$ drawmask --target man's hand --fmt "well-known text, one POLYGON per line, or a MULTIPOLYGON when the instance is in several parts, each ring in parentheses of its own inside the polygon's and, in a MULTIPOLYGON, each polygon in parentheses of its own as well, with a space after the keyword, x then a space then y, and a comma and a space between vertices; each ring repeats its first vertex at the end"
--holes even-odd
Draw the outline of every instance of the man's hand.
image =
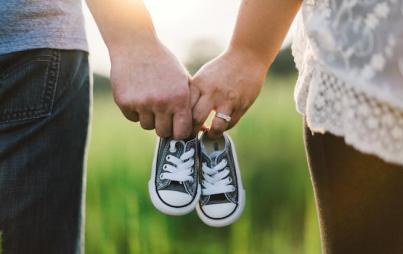
POLYGON ((120 50, 111 54, 111 80, 114 98, 126 118, 135 122, 140 121, 141 127, 148 130, 155 129, 157 134, 161 137, 168 137, 172 136, 176 139, 183 139, 190 136, 192 128, 192 121, 189 90, 189 76, 187 72, 174 56, 163 45, 157 41, 152 43, 149 42, 144 44, 139 43, 120 47, 120 50))
POLYGON ((222 119, 215 117, 208 133, 211 138, 220 136, 226 130, 234 126, 252 104, 258 95, 264 80, 267 68, 266 64, 260 62, 246 51, 231 49, 204 66, 191 80, 191 93, 193 109, 193 121, 195 134, 199 130, 212 110, 231 116, 231 122, 229 123, 222 119))
POLYGON ((161 44, 156 35, 151 18, 142 0, 105 0, 101 1, 95 0, 87 0, 88 5, 96 21, 105 42, 109 50, 111 61, 111 80, 114 98, 124 115, 132 121, 140 121, 141 126, 145 129, 156 129, 157 134, 162 137, 172 136, 177 139, 182 139, 187 137, 191 134, 192 122, 189 92, 189 76, 187 72, 172 54, 161 44))

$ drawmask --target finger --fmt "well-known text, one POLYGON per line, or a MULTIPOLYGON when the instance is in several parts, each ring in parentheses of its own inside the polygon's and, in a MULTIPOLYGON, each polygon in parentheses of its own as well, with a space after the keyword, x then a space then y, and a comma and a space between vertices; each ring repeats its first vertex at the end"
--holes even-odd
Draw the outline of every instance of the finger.
POLYGON ((201 94, 201 93, 198 87, 195 84, 191 83, 195 81, 190 80, 190 89, 191 107, 193 108, 200 98, 201 94))
POLYGON ((233 113, 231 117, 231 122, 230 122, 228 127, 227 130, 231 129, 232 128, 238 123, 241 118, 243 114, 242 113, 234 112, 233 113))
POLYGON ((166 113, 157 113, 155 116, 155 127, 157 135, 160 137, 166 138, 172 136, 172 114, 166 113))
POLYGON ((208 126, 207 126, 203 124, 200 128, 200 131, 204 132, 208 132, 209 129, 208 126))
MULTIPOLYGON (((230 123, 223 119, 216 116, 215 116, 212 122, 211 128, 210 128, 208 132, 208 136, 211 138, 217 138, 222 136, 223 132, 227 130, 229 126, 230 123)), ((232 109, 228 106, 222 106, 224 107, 219 107, 216 109, 216 113, 217 112, 230 116, 232 115, 232 109)))
POLYGON ((139 120, 139 116, 137 112, 135 111, 122 111, 122 112, 127 119, 134 122, 138 122, 139 120))
POLYGON ((192 133, 192 113, 190 107, 187 107, 182 110, 174 114, 173 119, 173 137, 176 139, 185 139, 189 137, 192 133))
POLYGON ((154 115, 150 112, 139 112, 139 118, 140 124, 142 128, 147 130, 151 130, 155 128, 154 117, 154 115))
POLYGON ((194 106, 192 111, 193 115, 193 133, 196 134, 204 123, 208 117, 213 108, 213 106, 208 97, 204 96, 202 96, 194 106))

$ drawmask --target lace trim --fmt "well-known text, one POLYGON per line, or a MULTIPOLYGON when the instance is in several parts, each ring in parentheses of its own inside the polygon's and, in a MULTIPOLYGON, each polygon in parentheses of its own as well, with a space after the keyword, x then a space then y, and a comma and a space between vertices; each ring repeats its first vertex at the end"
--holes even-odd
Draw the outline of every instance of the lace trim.
POLYGON ((299 84, 304 87, 302 83, 306 83, 305 75, 309 81, 310 69, 318 65, 323 66, 325 70, 342 79, 343 81, 361 91, 370 97, 398 108, 403 111, 403 22, 402 16, 403 10, 403 2, 394 0, 378 1, 340 0, 314 0, 310 1, 304 0, 298 22, 298 26, 294 40, 293 49, 295 61, 302 77, 299 84))
POLYGON ((301 113, 306 115, 308 125, 313 131, 324 132, 329 132, 335 135, 344 137, 346 143, 351 145, 358 150, 365 153, 376 155, 388 162, 395 163, 403 165, 403 111, 393 106, 373 98, 342 81, 332 74, 318 68, 312 69, 307 73, 311 73, 306 80, 299 80, 302 84, 296 93, 297 105, 301 113))

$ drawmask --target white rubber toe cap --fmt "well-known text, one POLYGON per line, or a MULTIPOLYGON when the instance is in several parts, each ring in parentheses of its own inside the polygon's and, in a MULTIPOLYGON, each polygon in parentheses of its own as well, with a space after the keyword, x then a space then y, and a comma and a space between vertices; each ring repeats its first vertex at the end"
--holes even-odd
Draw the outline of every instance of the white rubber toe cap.
POLYGON ((184 206, 190 203, 192 199, 192 196, 186 193, 181 192, 177 191, 167 190, 159 190, 158 193, 161 199, 166 203, 172 206, 184 206))
POLYGON ((235 209, 236 208, 236 204, 232 203, 225 203, 221 204, 216 204, 204 205, 202 208, 203 212, 208 216, 212 218, 222 218, 227 216, 232 213, 235 209))

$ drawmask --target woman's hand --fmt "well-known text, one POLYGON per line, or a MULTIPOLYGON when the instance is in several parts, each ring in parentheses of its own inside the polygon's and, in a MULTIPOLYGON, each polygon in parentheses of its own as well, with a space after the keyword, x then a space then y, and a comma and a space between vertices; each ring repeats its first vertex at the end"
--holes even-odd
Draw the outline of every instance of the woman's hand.
POLYGON ((302 2, 301 0, 242 0, 234 33, 231 40, 230 47, 226 52, 203 67, 194 77, 191 81, 191 100, 193 107, 194 132, 198 131, 212 110, 232 117, 230 123, 217 117, 214 118, 209 134, 212 138, 235 125, 255 100, 262 86, 266 72, 277 54, 283 40, 302 2))
POLYGON ((231 121, 227 122, 223 119, 215 117, 208 133, 211 138, 220 136, 224 131, 233 127, 252 104, 260 92, 265 76, 267 69, 267 65, 260 61, 246 50, 236 49, 231 48, 223 54, 205 65, 199 70, 191 80, 190 86, 193 116, 193 121, 194 133, 198 132, 212 110, 226 115, 231 116, 231 121))

